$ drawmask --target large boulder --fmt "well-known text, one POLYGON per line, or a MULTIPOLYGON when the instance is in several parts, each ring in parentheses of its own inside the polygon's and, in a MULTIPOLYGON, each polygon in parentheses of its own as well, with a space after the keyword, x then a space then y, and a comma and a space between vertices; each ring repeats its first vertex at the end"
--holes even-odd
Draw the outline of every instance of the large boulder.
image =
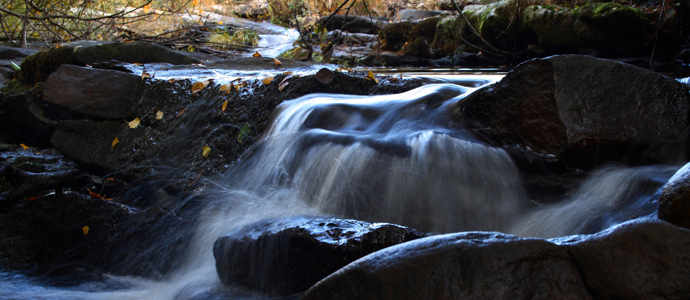
POLYGON ((23 143, 28 145, 45 146, 49 145, 52 134, 55 129, 55 125, 53 121, 43 116, 45 109, 45 104, 37 94, 40 88, 30 88, 23 85, 17 81, 9 81, 0 91, 0 129, 0 141, 6 143, 23 143))
POLYGON ((545 240, 520 238, 516 236, 487 232, 468 232, 429 237, 381 250, 350 264, 316 284, 306 292, 302 299, 308 300, 313 299, 591 299, 575 265, 569 258, 567 250, 545 240))
POLYGON ((680 228, 659 220, 647 218, 627 222, 597 234, 565 237, 548 240, 518 237, 499 233, 477 232, 450 234, 425 238, 381 250, 352 263, 332 274, 309 289, 301 299, 560 299, 687 299, 690 295, 690 257, 686 250, 690 245, 690 230, 680 228))
MULTIPOLYGON (((414 43, 416 40, 421 39, 427 44, 431 44, 434 39, 437 24, 441 17, 437 16, 413 21, 404 21, 386 24, 381 31, 380 35, 381 39, 381 49, 386 50, 392 50, 396 51, 401 50, 406 43, 414 43)), ((428 45, 426 45, 427 51, 420 53, 424 57, 428 57, 429 55, 428 45)))
POLYGON ((672 79, 660 74, 618 62, 577 55, 566 55, 528 61, 516 67, 499 82, 476 92, 465 99, 463 117, 466 122, 493 141, 504 144, 517 144, 528 147, 537 152, 553 154, 574 167, 588 168, 606 161, 630 157, 639 162, 642 156, 654 158, 657 162, 671 162, 683 157, 684 147, 676 147, 675 154, 664 154, 661 158, 647 151, 649 146, 661 143, 664 138, 674 139, 687 128, 690 99, 687 87, 672 79))
POLYGON ((690 230, 680 228, 659 220, 651 219, 645 219, 628 222, 595 235, 559 239, 561 244, 567 248, 591 294, 598 299, 688 299, 690 295, 690 254, 686 251, 690 246, 690 230))
POLYGON ((361 221, 308 217, 289 217, 282 219, 266 221, 252 225, 222 237, 215 242, 213 250, 216 261, 216 266, 219 277, 226 284, 235 284, 271 294, 286 295, 303 291, 326 276, 358 258, 387 247, 413 240, 423 236, 420 232, 400 226, 389 224, 373 224, 361 221))
POLYGON ((328 30, 328 31, 339 30, 347 31, 353 33, 378 34, 378 31, 381 30, 390 19, 382 17, 375 17, 371 18, 367 16, 348 15, 336 14, 337 15, 323 17, 316 22, 328 30))
POLYGON ((659 201, 658 214, 659 219, 667 221, 677 226, 686 228, 690 228, 690 164, 687 164, 676 172, 672 178, 668 181, 664 187, 659 201))
POLYGON ((579 14, 567 9, 557 9, 552 6, 542 6, 537 5, 524 8, 521 17, 523 29, 533 34, 537 39, 536 43, 548 52, 576 53, 578 47, 583 46, 583 43, 577 33, 574 25, 578 18, 579 14))

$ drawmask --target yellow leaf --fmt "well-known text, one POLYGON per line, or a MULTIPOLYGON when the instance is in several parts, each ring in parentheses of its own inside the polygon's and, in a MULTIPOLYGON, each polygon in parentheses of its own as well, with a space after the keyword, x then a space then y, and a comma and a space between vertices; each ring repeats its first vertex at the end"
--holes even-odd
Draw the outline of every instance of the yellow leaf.
POLYGON ((186 108, 183 108, 182 110, 177 113, 176 117, 178 117, 184 114, 186 110, 186 108))
POLYGON ((174 79, 169 79, 168 82, 172 84, 173 84, 177 81, 174 79))
POLYGON ((282 74, 287 75, 291 75, 294 73, 290 71, 285 71, 287 72, 283 72, 282 74))
POLYGON ((274 58, 273 59, 273 60, 275 64, 275 66, 282 66, 282 64, 278 59, 274 58))
POLYGON ((258 51, 256 52, 251 56, 256 57, 262 57, 261 54, 258 53, 258 51))
POLYGON ((151 77, 152 76, 148 73, 144 72, 142 75, 142 80, 148 78, 150 79, 151 77))
POLYGON ((113 141, 111 145, 111 148, 114 148, 119 142, 119 137, 116 137, 113 141))
POLYGON ((246 83, 240 83, 236 85, 234 85, 234 86, 237 92, 238 90, 239 92, 239 89, 246 86, 246 83))
POLYGON ((223 102, 222 107, 222 111, 225 111, 227 107, 228 103, 228 100, 227 100, 223 102))
POLYGON ((232 89, 232 84, 228 85, 230 84, 223 84, 219 89, 220 92, 224 92, 227 93, 231 91, 232 89))
POLYGON ((195 82, 192 86, 191 90, 192 94, 196 94, 198 92, 202 90, 206 87, 207 83, 208 82, 195 82))
POLYGON ((128 122, 125 120, 128 124, 131 129, 133 129, 139 126, 141 120, 138 117, 133 120, 134 121, 128 122))
POLYGON ((376 82, 378 85, 379 81, 375 76, 372 70, 371 69, 368 73, 367 77, 372 80, 376 82))
POLYGON ((222 25, 223 23, 222 19, 221 21, 218 22, 219 25, 222 25))
POLYGON ((85 226, 82 228, 82 232, 85 237, 88 233, 89 231, 89 226, 85 226))
POLYGON ((203 157, 208 157, 209 154, 211 149, 209 148, 211 147, 205 146, 204 145, 202 153, 203 157))
POLYGON ((270 76, 265 78, 261 81, 265 84, 270 84, 274 78, 273 76, 270 76))
POLYGON ((104 196, 102 196, 99 194, 94 192, 87 188, 87 190, 89 193, 89 194, 91 197, 103 200, 111 201, 113 199, 111 198, 105 198, 105 194, 104 196))
POLYGON ((157 110, 156 116, 156 120, 158 120, 162 119, 164 114, 163 112, 159 110, 158 112, 157 110))
POLYGON ((22 143, 20 143, 20 146, 25 150, 29 149, 29 147, 22 143))

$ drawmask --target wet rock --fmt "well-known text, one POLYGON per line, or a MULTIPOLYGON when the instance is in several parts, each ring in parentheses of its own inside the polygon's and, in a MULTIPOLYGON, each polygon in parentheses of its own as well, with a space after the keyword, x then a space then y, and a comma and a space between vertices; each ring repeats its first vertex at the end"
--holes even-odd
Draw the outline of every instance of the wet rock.
POLYGON ((319 282, 307 291, 301 299, 467 299, 591 299, 576 267, 570 259, 567 250, 547 241, 489 232, 469 232, 430 237, 383 249, 348 265, 319 282))
MULTIPOLYGON (((526 45, 524 37, 524 31, 517 24, 520 17, 521 5, 518 0, 505 0, 486 5, 467 5, 463 10, 463 14, 468 21, 472 24, 475 29, 483 38, 491 43, 493 47, 506 50, 524 49, 526 45)), ((484 45, 483 41, 475 36, 470 36, 474 33, 468 29, 466 31, 469 36, 467 40, 476 45, 484 45)))
POLYGON ((690 295, 690 286, 686 283, 690 282, 690 255, 686 250, 690 245, 690 230, 680 228, 659 220, 651 219, 644 219, 625 223, 595 235, 576 237, 570 240, 566 238, 558 241, 568 248, 568 250, 591 294, 598 299, 687 299, 690 295))
POLYGON ((276 220, 266 221, 229 234, 220 238, 215 242, 213 251, 216 259, 216 267, 221 281, 227 284, 236 284, 271 294, 286 295, 303 291, 332 272, 361 257, 387 247, 420 238, 422 234, 412 229, 390 224, 373 224, 360 221, 309 217, 292 217, 276 220))
POLYGON ((375 17, 350 15, 347 16, 338 14, 333 16, 329 19, 328 17, 323 17, 317 22, 329 31, 338 30, 348 31, 354 33, 377 34, 390 19, 381 17, 375 17))
POLYGON ((32 49, 16 48, 12 47, 0 46, 0 66, 6 67, 10 69, 13 69, 12 63, 15 63, 16 65, 20 65, 24 58, 39 51, 32 49))
POLYGON ((42 194, 61 193, 64 188, 73 188, 78 189, 90 182, 89 178, 81 171, 77 169, 77 165, 53 149, 25 149, 18 146, 12 150, 0 152, 0 211, 8 210, 16 203, 24 198, 31 198, 42 194))
POLYGON ((437 22, 435 34, 432 42, 430 46, 441 56, 445 56, 454 54, 458 48, 463 46, 464 44, 461 39, 461 34, 465 32, 465 21, 459 16, 447 16, 437 22))
POLYGON ((44 102, 37 95, 37 89, 27 87, 16 81, 12 81, 7 83, 2 89, 0 96, 0 131, 0 141, 7 143, 23 143, 28 145, 43 146, 49 145, 50 139, 55 128, 55 125, 53 121, 43 116, 45 108, 44 102))
POLYGON ((680 83, 663 75, 621 63, 584 56, 566 55, 532 60, 519 65, 498 83, 484 88, 467 98, 463 108, 465 121, 490 140, 504 144, 521 144, 541 153, 550 153, 572 166, 580 168, 589 168, 607 161, 617 160, 640 161, 653 158, 657 163, 672 162, 685 154, 684 146, 674 148, 676 153, 666 154, 660 157, 648 151, 651 145, 662 145, 666 139, 673 141, 687 128, 690 105, 687 88, 680 83))
POLYGON ((141 97, 137 92, 144 83, 140 76, 118 71, 93 69, 71 65, 63 65, 55 72, 50 75, 45 84, 44 95, 43 99, 48 102, 62 107, 72 112, 86 116, 93 119, 133 119, 138 116, 137 110, 141 97))
POLYGON ((676 172, 672 178, 668 181, 664 187, 659 201, 658 214, 659 219, 664 220, 674 225, 686 228, 690 228, 690 164, 687 164, 676 172))
POLYGON ((120 43, 116 42, 103 42, 88 41, 64 44, 60 47, 42 51, 26 58, 22 63, 19 78, 24 83, 31 84, 41 81, 46 81, 49 75, 56 70, 63 64, 70 64, 82 66, 115 60, 130 63, 146 63, 159 62, 177 65, 185 64, 202 63, 199 59, 193 58, 181 52, 158 45, 141 42, 120 43))
POLYGON ((0 218, 0 256, 3 260, 31 262, 56 266, 61 264, 76 263, 82 260, 92 251, 95 244, 104 243, 117 232, 110 232, 114 227, 125 219, 129 213, 128 209, 116 203, 74 193, 68 193, 61 195, 53 195, 41 197, 31 201, 25 201, 0 218), (86 226, 90 227, 87 235, 82 230, 86 226))

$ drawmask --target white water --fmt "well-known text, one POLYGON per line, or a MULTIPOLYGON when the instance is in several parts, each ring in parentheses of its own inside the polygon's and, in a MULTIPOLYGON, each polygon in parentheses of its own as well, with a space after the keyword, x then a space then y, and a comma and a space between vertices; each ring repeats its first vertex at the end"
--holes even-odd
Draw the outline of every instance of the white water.
POLYGON ((518 169, 504 150, 485 145, 475 140, 457 122, 462 116, 459 104, 473 88, 447 84, 425 86, 404 94, 371 97, 317 94, 286 102, 278 108, 271 125, 262 138, 234 169, 201 193, 208 198, 184 264, 166 280, 158 281, 143 278, 113 277, 100 283, 90 283, 71 288, 49 288, 31 282, 24 277, 6 276, 9 288, 0 292, 0 299, 255 299, 267 297, 224 285, 217 279, 211 245, 221 235, 256 221, 292 215, 332 215, 375 222, 391 222, 430 232, 447 232, 471 230, 500 231, 528 236, 549 237, 581 233, 649 213, 650 201, 657 187, 675 171, 676 167, 648 167, 640 168, 606 167, 595 172, 566 199, 557 204, 534 206, 528 199, 518 169))

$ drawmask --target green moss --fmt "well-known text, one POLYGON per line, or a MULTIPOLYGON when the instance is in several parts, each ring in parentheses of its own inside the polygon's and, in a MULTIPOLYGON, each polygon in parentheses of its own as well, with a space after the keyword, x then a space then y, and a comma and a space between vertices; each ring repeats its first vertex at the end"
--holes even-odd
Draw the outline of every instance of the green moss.
POLYGON ((29 86, 27 86, 23 84, 19 81, 14 80, 9 82, 8 82, 0 88, 0 92, 1 92, 5 95, 14 95, 22 93, 30 90, 32 88, 29 86))
POLYGON ((38 82, 44 82, 52 72, 56 71, 62 64, 69 63, 67 64, 84 65, 79 62, 74 54, 75 49, 71 47, 58 47, 39 52, 25 58, 21 65, 21 70, 18 77, 20 81, 26 84, 32 85, 38 82))
POLYGON ((601 3, 595 4, 595 6, 592 11, 592 15, 593 17, 597 17, 615 8, 619 8, 623 6, 622 5, 612 2, 607 2, 605 3, 601 3))
MULTIPOLYGON (((296 60, 300 60, 302 61, 307 60, 308 55, 308 51, 305 49, 301 47, 296 47, 282 53, 277 57, 282 58, 286 58, 296 60)), ((312 57, 313 61, 317 62, 321 62, 323 60, 323 56, 322 53, 317 52, 313 52, 312 57)))
POLYGON ((431 49, 437 49, 443 56, 452 54, 461 44, 460 33, 461 35, 464 30, 465 23, 463 19, 458 16, 450 16, 440 20, 437 24, 433 41, 431 44, 431 49))

